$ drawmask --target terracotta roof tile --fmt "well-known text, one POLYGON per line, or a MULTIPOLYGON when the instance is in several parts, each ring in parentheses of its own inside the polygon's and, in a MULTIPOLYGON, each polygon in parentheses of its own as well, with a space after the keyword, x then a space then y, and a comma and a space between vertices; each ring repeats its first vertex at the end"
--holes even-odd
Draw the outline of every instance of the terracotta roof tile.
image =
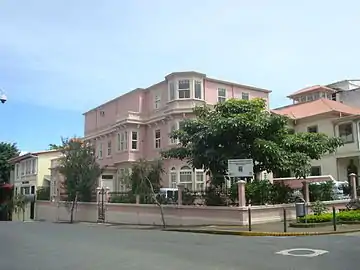
POLYGON ((311 102, 301 103, 295 104, 279 108, 273 110, 271 111, 277 114, 285 115, 293 119, 299 119, 313 116, 325 113, 332 112, 337 112, 342 113, 346 115, 360 115, 360 108, 351 107, 342 103, 334 101, 327 99, 319 99, 311 102))
POLYGON ((313 86, 304 88, 297 91, 288 96, 286 96, 290 98, 300 94, 313 92, 321 90, 333 93, 334 92, 336 92, 337 91, 329 87, 320 85, 315 85, 313 86))

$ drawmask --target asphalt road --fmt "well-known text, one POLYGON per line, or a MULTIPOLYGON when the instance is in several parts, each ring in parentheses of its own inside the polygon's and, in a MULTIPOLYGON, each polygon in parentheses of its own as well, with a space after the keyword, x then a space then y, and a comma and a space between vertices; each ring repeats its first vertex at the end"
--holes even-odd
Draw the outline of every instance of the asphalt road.
POLYGON ((28 223, 14 222, 0 222, 0 269, 9 270, 94 270, 114 270, 118 269, 147 270, 163 269, 170 270, 182 270, 186 269, 197 270, 233 269, 248 270, 340 270, 349 270, 358 269, 360 262, 360 234, 329 236, 295 237, 240 237, 157 231, 153 230, 135 230, 98 226, 90 226, 83 224, 57 224, 41 222, 28 223), (304 248, 325 250, 329 253, 314 257, 297 257, 275 254, 283 249, 304 248))

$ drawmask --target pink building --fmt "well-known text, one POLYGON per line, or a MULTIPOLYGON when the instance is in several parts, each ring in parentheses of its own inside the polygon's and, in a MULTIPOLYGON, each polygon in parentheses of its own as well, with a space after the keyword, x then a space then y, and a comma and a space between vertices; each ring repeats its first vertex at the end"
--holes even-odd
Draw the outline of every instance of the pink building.
MULTIPOLYGON (((176 141, 171 140, 169 135, 172 130, 178 129, 182 120, 193 117, 192 111, 195 106, 205 104, 214 105, 229 98, 249 99, 258 97, 266 99, 268 104, 270 90, 268 90, 210 78, 204 74, 196 72, 175 72, 166 76, 164 80, 146 88, 138 88, 97 107, 85 113, 85 139, 93 141, 96 146, 98 160, 101 166, 107 166, 101 178, 104 184, 112 191, 122 191, 126 189, 126 184, 123 180, 127 170, 131 167, 131 163, 141 158, 150 160, 160 157, 159 151, 175 145, 176 141)), ((191 190, 202 189, 205 183, 205 175, 203 170, 193 170, 184 162, 177 160, 167 160, 164 164, 165 174, 162 179, 164 187, 176 187, 179 182, 191 190)))

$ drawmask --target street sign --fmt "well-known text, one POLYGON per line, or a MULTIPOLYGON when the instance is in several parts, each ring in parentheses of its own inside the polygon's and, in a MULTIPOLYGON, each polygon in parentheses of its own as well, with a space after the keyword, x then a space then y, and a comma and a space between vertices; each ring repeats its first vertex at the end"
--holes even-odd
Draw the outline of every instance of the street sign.
POLYGON ((251 159, 231 159, 229 160, 228 161, 228 172, 230 177, 253 177, 253 160, 251 159))

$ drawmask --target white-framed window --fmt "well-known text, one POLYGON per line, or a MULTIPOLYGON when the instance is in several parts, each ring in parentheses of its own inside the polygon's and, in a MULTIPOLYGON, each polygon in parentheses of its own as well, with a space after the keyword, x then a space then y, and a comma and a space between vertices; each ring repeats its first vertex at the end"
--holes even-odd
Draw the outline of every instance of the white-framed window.
POLYGON ((116 139, 117 143, 117 151, 120 151, 121 145, 120 146, 121 140, 121 134, 119 133, 117 133, 117 141, 116 139))
POLYGON ((155 109, 159 109, 161 105, 161 97, 158 93, 158 95, 155 95, 154 100, 154 107, 155 109))
POLYGON ((25 163, 23 162, 20 163, 21 174, 22 176, 25 175, 25 163))
POLYGON ((218 88, 218 102, 222 102, 226 101, 226 89, 224 88, 218 88))
POLYGON ((190 80, 179 80, 178 83, 178 95, 179 99, 185 99, 190 98, 190 80))
POLYGON ((178 180, 178 175, 175 167, 172 167, 170 171, 170 187, 173 188, 177 188, 178 180))
POLYGON ((138 132, 136 131, 132 131, 131 134, 131 150, 138 150, 138 132))
POLYGON ((161 131, 162 130, 158 129, 154 131, 155 142, 153 143, 155 143, 155 147, 156 149, 160 149, 161 147, 161 131))
POLYGON ((344 142, 345 143, 350 143, 354 142, 353 125, 351 122, 349 123, 340 124, 338 127, 339 131, 339 136, 344 142))
POLYGON ((110 139, 107 143, 107 156, 111 156, 112 152, 112 143, 110 139))
POLYGON ((243 92, 242 93, 242 100, 249 100, 249 93, 243 92))
POLYGON ((26 175, 29 175, 31 172, 31 160, 26 160, 26 175))
POLYGON ((117 144, 118 142, 117 150, 121 152, 124 151, 126 151, 128 148, 128 132, 126 131, 124 131, 117 134, 117 144))
MULTIPOLYGON (((170 133, 169 135, 176 130, 177 130, 177 123, 175 122, 176 123, 172 123, 170 127, 170 133)), ((171 138, 170 136, 170 144, 177 144, 177 139, 171 138)))
POLYGON ((32 165, 31 163, 32 170, 31 168, 31 173, 34 174, 36 173, 36 167, 37 159, 32 159, 32 165))
POLYGON ((205 174, 204 170, 200 169, 196 169, 195 172, 195 189, 198 191, 203 191, 205 188, 205 174))
POLYGON ((315 125, 307 127, 307 132, 312 133, 318 133, 318 125, 315 125))
POLYGON ((180 170, 180 177, 179 182, 185 186, 183 187, 189 190, 192 190, 193 188, 192 173, 193 173, 192 169, 188 166, 182 166, 180 170))
POLYGON ((16 178, 19 178, 20 176, 20 164, 18 163, 16 164, 15 165, 15 174, 16 178))
POLYGON ((169 85, 169 99, 170 101, 175 100, 176 96, 174 95, 176 94, 175 90, 175 86, 174 82, 170 82, 169 85))
POLYGON ((98 158, 101 159, 103 158, 103 145, 100 141, 99 143, 98 146, 98 152, 97 150, 98 154, 98 158))
POLYGON ((194 88, 195 96, 194 94, 195 99, 202 99, 202 81, 196 80, 194 82, 194 88))

